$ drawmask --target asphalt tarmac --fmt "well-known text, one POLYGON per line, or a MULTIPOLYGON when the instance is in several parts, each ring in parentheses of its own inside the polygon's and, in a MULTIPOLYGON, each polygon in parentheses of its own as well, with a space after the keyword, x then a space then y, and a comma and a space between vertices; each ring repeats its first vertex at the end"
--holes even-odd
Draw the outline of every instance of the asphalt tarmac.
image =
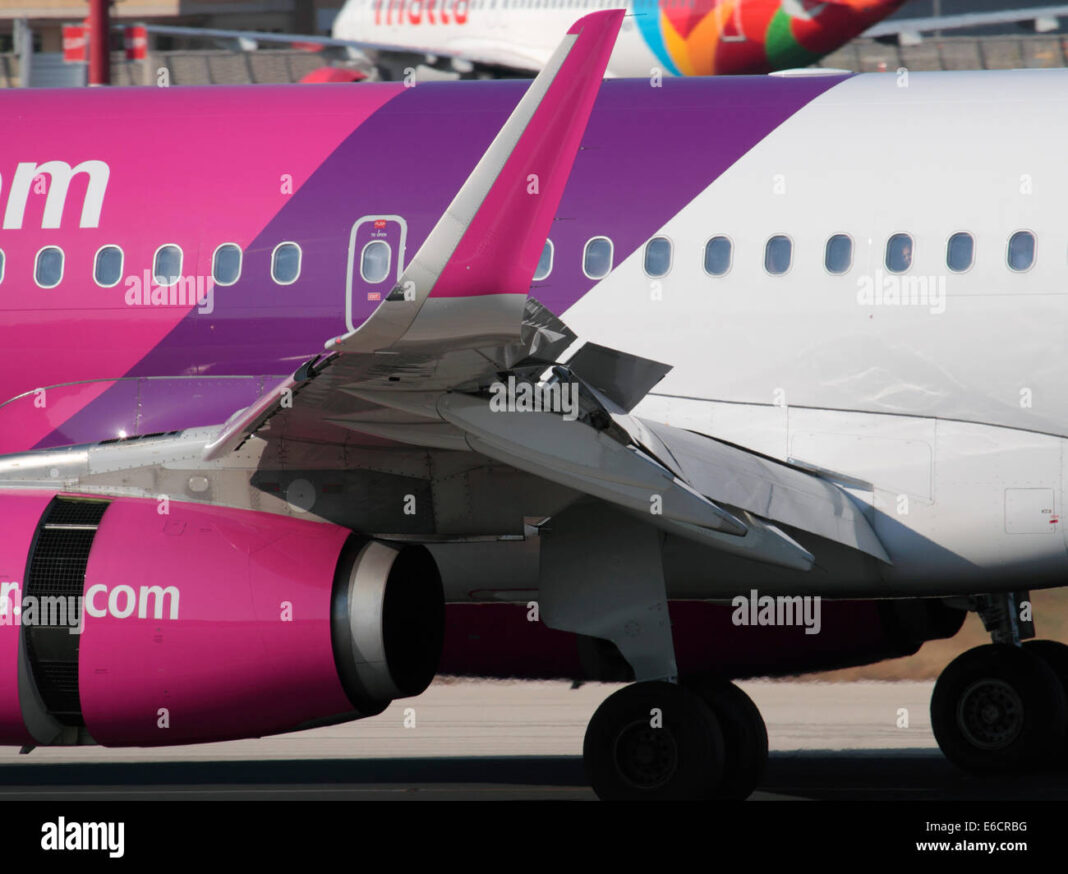
MULTIPOLYGON (((467 681, 443 679, 418 698, 396 702, 377 718, 264 739, 156 749, 40 748, 21 756, 15 748, 0 748, 0 800, 290 800, 313 799, 404 800, 594 800, 585 781, 580 754, 586 723, 595 709, 617 686, 591 683, 573 690, 567 682, 467 681)), ((943 759, 930 732, 928 705, 932 682, 830 684, 792 681, 740 682, 760 708, 768 726, 771 756, 764 782, 750 800, 847 800, 1068 799, 1068 778, 1063 772, 1022 777, 978 778, 961 773, 943 759)))

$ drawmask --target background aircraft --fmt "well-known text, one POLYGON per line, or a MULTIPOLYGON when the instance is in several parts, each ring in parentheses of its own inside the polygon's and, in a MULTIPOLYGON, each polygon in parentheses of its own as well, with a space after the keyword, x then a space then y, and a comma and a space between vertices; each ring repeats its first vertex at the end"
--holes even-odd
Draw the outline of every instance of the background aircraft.
POLYGON ((397 76, 406 65, 428 60, 455 70, 522 76, 541 69, 557 44, 558 36, 579 15, 596 9, 623 8, 628 13, 606 74, 615 77, 648 77, 655 68, 663 75, 745 74, 805 66, 828 54, 899 8, 905 0, 630 0, 402 0, 349 0, 335 19, 332 38, 151 25, 149 32, 179 36, 200 36, 242 40, 246 44, 265 41, 300 42, 359 50, 380 68, 397 76))
MULTIPOLYGON (((653 67, 671 75, 745 74, 806 66, 845 43, 900 7, 905 0, 698 0, 631 0, 606 5, 627 9, 628 16, 608 66, 609 76, 648 77, 653 67)), ((606 8, 602 0, 445 0, 436 4, 430 0, 348 0, 335 21, 334 36, 397 45, 430 51, 439 49, 483 65, 520 70, 540 70, 557 43, 557 34, 584 9, 606 8)))

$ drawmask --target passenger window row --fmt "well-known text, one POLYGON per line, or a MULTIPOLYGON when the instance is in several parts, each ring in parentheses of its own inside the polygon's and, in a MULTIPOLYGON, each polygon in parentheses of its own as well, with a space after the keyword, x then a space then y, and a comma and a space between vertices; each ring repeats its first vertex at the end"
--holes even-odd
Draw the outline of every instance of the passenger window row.
MULTIPOLYGON (((271 255, 270 276, 279 285, 291 285, 300 277, 302 254, 300 246, 294 242, 282 242, 275 247, 271 255)), ((93 262, 93 280, 99 287, 108 288, 116 286, 123 279, 124 251, 116 245, 106 245, 97 250, 93 262)), ((34 261, 34 281, 40 288, 51 289, 59 285, 63 278, 65 269, 65 253, 61 248, 49 245, 39 250, 34 261)), ((236 243, 224 243, 215 249, 212 258, 212 279, 216 285, 229 286, 237 282, 241 274, 243 255, 241 248, 236 243)), ((152 259, 152 278, 158 286, 172 286, 182 277, 183 251, 177 244, 164 244, 157 249, 152 259)), ((4 252, 0 249, 0 282, 3 282, 5 259, 4 252)))
MULTIPOLYGON (((302 251, 297 242, 279 242, 271 252, 270 275, 275 284, 291 285, 301 276, 302 251)), ((392 248, 386 241, 374 240, 364 245, 360 257, 360 278, 374 285, 388 279, 392 262, 392 248)), ((583 251, 582 270, 587 279, 603 279, 614 267, 614 242, 607 236, 596 236, 587 241, 583 251)), ((221 287, 235 284, 241 276, 243 252, 236 243, 222 243, 212 255, 212 280, 221 287)), ((35 255, 34 280, 39 287, 49 289, 57 287, 64 277, 65 255, 60 247, 46 245, 35 255)), ((119 246, 105 244, 94 255, 93 278, 99 287, 110 288, 122 280, 125 255, 119 246)), ((163 244, 153 256, 153 280, 160 286, 172 286, 182 277, 183 251, 177 244, 163 244)), ((646 242, 643 255, 643 270, 651 279, 665 276, 672 270, 674 246, 668 238, 659 235, 646 242)), ((842 232, 827 238, 824 254, 824 268, 832 275, 845 275, 853 266, 854 240, 842 232)), ((1037 251, 1034 233, 1023 230, 1013 233, 1007 244, 1006 264, 1014 272, 1025 272, 1034 265, 1037 251)), ((704 271, 711 276, 724 276, 730 271, 733 259, 733 242, 726 234, 710 237, 704 247, 704 271)), ((947 269, 956 273, 966 272, 974 264, 975 240, 969 232, 956 232, 947 239, 945 261, 947 269)), ((904 273, 913 266, 914 239, 907 233, 895 233, 887 239, 883 264, 890 273, 904 273)), ((775 234, 764 245, 764 270, 775 277, 787 273, 792 265, 793 243, 789 235, 775 234)), ((533 278, 535 282, 548 278, 554 267, 554 243, 547 239, 533 278)), ((4 253, 0 249, 0 283, 5 271, 4 253)))
MULTIPOLYGON (((824 267, 831 275, 843 275, 853 267, 854 238, 841 232, 827 238, 824 254, 824 267)), ((600 279, 607 275, 612 266, 612 240, 599 235, 587 241, 583 257, 583 272, 589 279, 600 279)), ((792 267, 793 241, 786 234, 776 234, 767 239, 764 248, 764 269, 770 276, 784 275, 792 267)), ((1022 230, 1011 235, 1006 250, 1006 264, 1014 272, 1025 272, 1035 264, 1036 242, 1033 232, 1022 230)), ((704 247, 704 271, 711 276, 723 276, 731 270, 733 255, 733 243, 729 236, 717 235, 709 238, 704 247)), ((673 244, 666 237, 658 236, 646 242, 643 258, 643 269, 647 276, 654 278, 664 277, 670 270, 673 260, 673 244)), ((885 246, 884 265, 890 273, 905 273, 913 265, 914 243, 912 236, 906 233, 897 233, 890 236, 885 246)), ((959 232, 949 236, 946 245, 946 266, 950 271, 959 273, 969 270, 974 263, 975 241, 971 233, 959 232)), ((547 278, 552 266, 552 242, 547 241, 535 280, 547 278)))
MULTIPOLYGON (((842 275, 849 272, 853 265, 854 241, 848 234, 834 234, 827 239, 824 251, 824 267, 831 275, 842 275)), ((906 233, 897 233, 890 236, 886 243, 883 264, 890 273, 904 273, 912 267, 915 247, 913 237, 906 233)), ((945 263, 949 270, 956 273, 966 272, 974 264, 975 244, 974 237, 968 232, 958 232, 950 236, 946 243, 945 263)), ((1036 252, 1035 235, 1029 231, 1018 231, 1009 238, 1006 253, 1006 264, 1014 272, 1025 272, 1033 266, 1036 252)), ((793 244, 788 236, 780 234, 768 238, 764 248, 764 269, 770 275, 784 275, 792 265, 793 244)), ((723 276, 731 268, 732 242, 727 236, 715 236, 706 243, 704 266, 707 273, 714 276, 723 276)))

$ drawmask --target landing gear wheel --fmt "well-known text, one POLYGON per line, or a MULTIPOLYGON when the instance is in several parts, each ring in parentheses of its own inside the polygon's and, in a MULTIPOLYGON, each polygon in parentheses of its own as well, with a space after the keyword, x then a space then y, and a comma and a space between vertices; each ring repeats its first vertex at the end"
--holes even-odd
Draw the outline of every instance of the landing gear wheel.
POLYGON ((931 702, 931 721, 936 740, 947 758, 962 769, 977 773, 999 773, 1025 770, 1047 762, 1057 754, 1063 744, 1066 728, 1066 699, 1059 680, 1052 668, 1032 650, 1003 644, 991 644, 973 649, 961 655, 944 669, 935 686, 931 702))
MULTIPOLYGON (((1058 641, 1048 640, 1031 640, 1024 643, 1024 649, 1037 654, 1054 672, 1057 676, 1067 701, 1068 701, 1068 645, 1058 641)), ((1062 740, 1059 765, 1068 765, 1068 727, 1062 740)))
POLYGON ((698 800, 713 797, 719 786, 724 767, 724 740, 715 715, 699 696, 680 686, 665 681, 635 683, 617 691, 602 703, 591 719, 585 737, 583 753, 587 776, 598 797, 604 800, 698 800))
POLYGON ((1068 645, 1058 641, 1048 640, 1030 640, 1023 644, 1025 650, 1031 651, 1038 656, 1050 666, 1060 681, 1064 690, 1068 695, 1068 645))
POLYGON ((762 779, 768 759, 768 738, 766 726, 758 708, 749 696, 735 684, 724 680, 714 681, 697 681, 690 686, 712 709, 720 725, 725 745, 725 763, 724 772, 716 798, 742 800, 748 798, 762 779))

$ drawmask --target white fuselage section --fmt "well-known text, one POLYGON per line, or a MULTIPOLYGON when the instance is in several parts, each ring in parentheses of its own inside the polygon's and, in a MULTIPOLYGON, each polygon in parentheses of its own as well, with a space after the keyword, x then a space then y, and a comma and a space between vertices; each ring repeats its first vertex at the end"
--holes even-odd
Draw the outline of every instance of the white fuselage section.
POLYGON ((1064 445, 1068 430, 1068 229, 1064 144, 1068 139, 1068 72, 1018 71, 999 74, 886 74, 854 77, 829 90, 772 132, 657 232, 673 242, 672 268, 656 281, 644 271, 644 249, 636 252, 562 316, 582 338, 674 365, 673 369, 635 413, 731 441, 773 457, 839 474, 856 497, 871 505, 876 530, 895 560, 887 579, 948 579, 1002 573, 1068 574, 1063 521, 1064 445), (925 277, 926 297, 888 281, 886 246, 894 234, 908 234, 913 240, 912 266, 898 278, 925 277), (704 246, 716 234, 734 244, 730 270, 717 277, 704 271, 704 246), (834 234, 853 239, 852 265, 838 276, 825 268, 825 246, 834 234), (962 231, 974 239, 974 262, 961 273, 947 268, 947 241, 962 231), (788 271, 772 276, 765 268, 765 245, 776 234, 793 242, 788 271), (1023 230, 1035 239, 1034 264, 1018 272, 1008 265, 1009 239, 1023 230))

